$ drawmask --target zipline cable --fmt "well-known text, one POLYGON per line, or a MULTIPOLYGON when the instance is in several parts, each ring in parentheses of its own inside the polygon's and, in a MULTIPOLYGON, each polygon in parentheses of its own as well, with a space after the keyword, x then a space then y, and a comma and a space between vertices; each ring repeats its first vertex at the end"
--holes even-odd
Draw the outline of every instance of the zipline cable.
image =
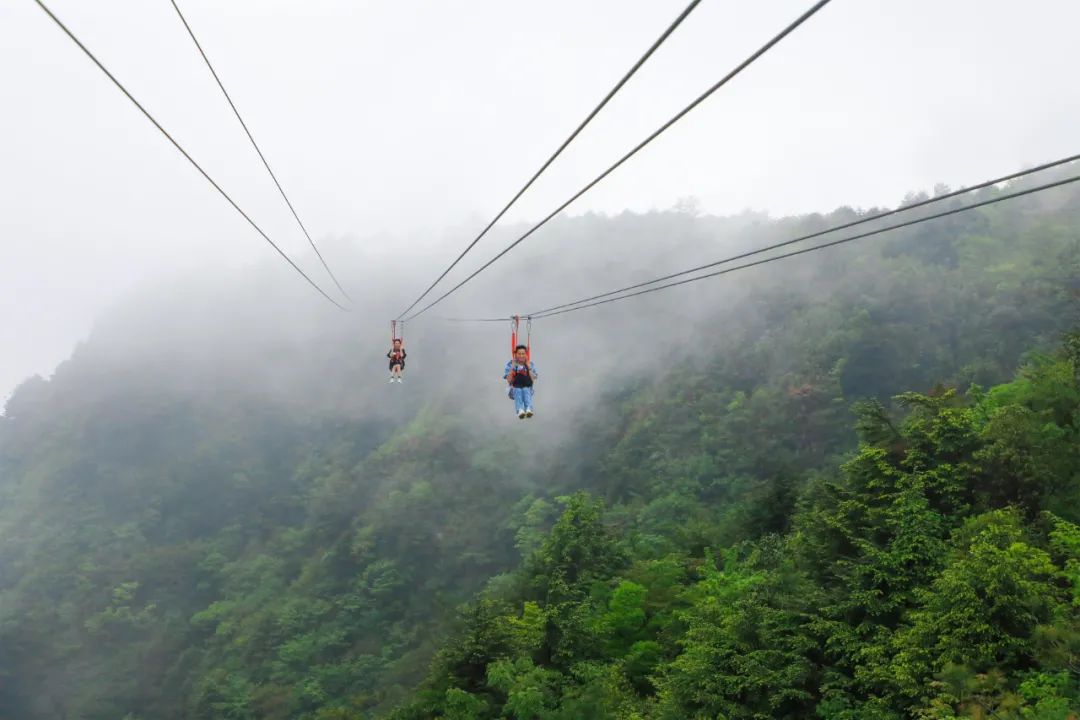
MULTIPOLYGON (((555 311, 651 285, 671 279, 788 246, 792 244, 853 227, 918 208, 934 204, 1008 181, 1028 176, 1080 160, 1080 153, 1061 159, 1046 163, 921 201, 785 241, 753 250, 700 266, 575 301, 532 312, 528 316, 536 319, 561 314, 555 311)), ((1026 192, 1001 196, 987 202, 955 209, 906 223, 890 226, 839 241, 846 242, 924 221, 941 217, 1025 194, 1026 192)), ((439 319, 454 322, 504 322, 506 318, 444 318, 439 319)), ((1029 192, 1034 192, 1054 186, 1054 184, 1035 188, 1029 192)), ((810 249, 825 248, 837 243, 827 243, 810 249)), ((798 253, 792 253, 769 259, 782 259, 798 253)), ((1073 180, 1067 180, 1060 184, 1067 184, 1073 180)), ((754 266, 750 264, 734 269, 754 266)), ((694 279, 703 279, 713 274, 694 279)))
POLYGON ((987 181, 938 196, 910 204, 816 232, 800 236, 783 242, 735 255, 699 266, 568 303, 534 311, 532 316, 538 316, 568 307, 619 294, 711 268, 720 265, 732 262, 846 229, 882 219, 894 215, 937 203, 1011 180, 1037 173, 1049 169, 1074 162, 1080 158, 1080 154, 1068 157, 987 181))
POLYGON ((538 316, 533 315, 533 319, 542 319, 614 302, 710 278, 835 246, 897 229, 907 227, 985 206, 1062 186, 1080 181, 1080 174, 1061 180, 1020 191, 1010 193, 969 205, 843 238, 818 245, 763 259, 699 276, 642 290, 624 295, 564 309, 538 316))
POLYGON ((276 244, 264 232, 155 119, 96 57, 41 0, 33 0, 69 37, 171 143, 228 202, 259 234, 285 261, 328 301, 340 309, 347 312, 347 309, 331 297, 318 285, 276 244))
POLYGON ((507 320, 512 318, 512 316, 506 316, 508 317, 496 318, 469 318, 447 317, 438 318, 440 320, 445 322, 466 323, 483 323, 506 322, 507 320))
POLYGON ((398 320, 407 314, 432 291, 465 256, 491 229, 579 134, 619 91, 697 6, 702 0, 692 0, 689 4, 664 32, 608 93, 601 101, 504 207, 425 291, 407 308, 398 316, 398 320))
POLYGON ((659 136, 782 40, 832 0, 819 0, 813 6, 697 98, 646 138, 606 170, 585 186, 498 254, 441 296, 410 316, 409 320, 416 318, 454 293, 509 252, 539 229, 659 136))
POLYGON ((251 132, 242 117, 205 52, 175 0, 170 0, 180 19, 226 99, 229 105, 293 216, 320 261, 328 274, 341 293, 351 302, 351 298, 333 273, 305 227, 293 205, 286 194, 263 153, 257 144, 251 132))

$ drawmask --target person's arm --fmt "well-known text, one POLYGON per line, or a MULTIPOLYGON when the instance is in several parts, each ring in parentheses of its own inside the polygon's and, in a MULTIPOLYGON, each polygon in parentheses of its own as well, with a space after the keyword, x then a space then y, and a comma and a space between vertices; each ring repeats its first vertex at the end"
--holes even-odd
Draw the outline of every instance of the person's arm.
POLYGON ((538 379, 538 374, 535 368, 535 364, 530 362, 529 369, 530 377, 534 380, 538 379))
POLYGON ((512 366, 512 362, 507 362, 506 366, 505 366, 503 378, 508 381, 508 385, 511 382, 510 377, 512 366))

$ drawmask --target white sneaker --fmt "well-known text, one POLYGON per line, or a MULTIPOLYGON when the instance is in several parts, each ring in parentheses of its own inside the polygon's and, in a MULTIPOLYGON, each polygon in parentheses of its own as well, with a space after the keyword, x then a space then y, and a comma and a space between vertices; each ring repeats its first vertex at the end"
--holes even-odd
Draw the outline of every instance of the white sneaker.
POLYGON ((391 376, 388 381, 390 383, 392 383, 396 380, 391 376))
POLYGON ((400 377, 399 376, 396 380, 399 384, 402 383, 403 379, 400 377))
POLYGON ((534 414, 534 412, 532 408, 527 408, 525 412, 525 416, 528 418, 532 418, 534 414))
POLYGON ((518 418, 521 419, 525 419, 526 415, 526 411, 523 410, 518 412, 518 418))

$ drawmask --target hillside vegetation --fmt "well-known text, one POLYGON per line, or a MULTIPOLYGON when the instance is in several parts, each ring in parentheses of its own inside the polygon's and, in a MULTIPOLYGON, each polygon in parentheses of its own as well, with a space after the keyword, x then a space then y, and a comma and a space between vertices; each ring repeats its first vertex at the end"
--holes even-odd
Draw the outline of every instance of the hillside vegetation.
MULTIPOLYGON (((49 380, 30 380, 13 395, 0 422, 0 717, 33 720, 247 720, 691 718, 867 720, 973 718, 1075 720, 1080 703, 1080 275, 1080 194, 1065 190, 961 215, 861 245, 778 264, 715 296, 703 289, 657 302, 688 333, 648 340, 657 323, 646 298, 567 316, 597 341, 558 360, 576 371, 551 374, 541 352, 537 419, 522 424, 511 416, 477 419, 469 400, 500 388, 409 377, 395 408, 297 411, 297 405, 223 381, 201 387, 140 376, 138 354, 111 361, 108 344, 124 323, 90 341, 49 380), (543 414, 558 398, 559 376, 583 398, 564 418, 543 414)), ((695 223, 699 234, 733 221, 664 214, 562 220, 555 230, 571 240, 638 223, 655 236, 695 223)), ((749 236, 808 231, 853 217, 842 209, 828 217, 735 223, 749 236)), ((469 346, 460 353, 482 357, 497 376, 503 355, 469 346)), ((211 367, 219 350, 195 345, 190 352, 211 367)), ((343 343, 316 358, 326 364, 350 351, 343 343)), ((323 397, 348 394, 327 376, 323 397)), ((605 274, 641 259, 615 258, 605 274)), ((459 363, 448 341, 442 363, 459 363)))

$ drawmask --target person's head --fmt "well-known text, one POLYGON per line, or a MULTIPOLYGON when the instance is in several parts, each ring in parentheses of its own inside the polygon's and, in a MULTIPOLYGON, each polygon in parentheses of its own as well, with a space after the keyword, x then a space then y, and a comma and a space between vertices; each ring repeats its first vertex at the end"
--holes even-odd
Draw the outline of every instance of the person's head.
POLYGON ((393 341, 393 345, 395 349, 400 349, 402 345, 402 340, 400 339, 394 339, 393 341))
POLYGON ((528 354, 527 347, 523 345, 516 346, 514 356, 516 361, 520 363, 525 363, 528 358, 528 354))

